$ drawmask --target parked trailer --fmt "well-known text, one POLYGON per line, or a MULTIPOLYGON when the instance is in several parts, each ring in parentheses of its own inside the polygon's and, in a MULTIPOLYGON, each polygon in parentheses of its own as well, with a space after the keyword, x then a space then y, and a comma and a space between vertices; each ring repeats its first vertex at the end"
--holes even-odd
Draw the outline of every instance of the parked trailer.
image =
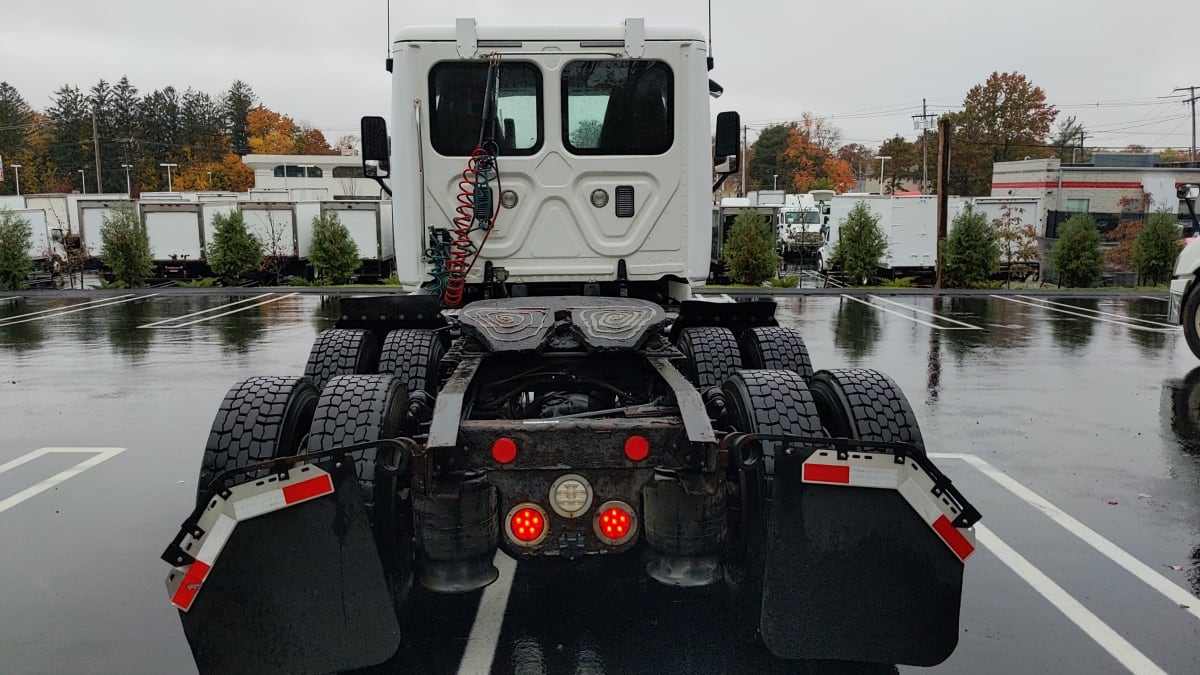
POLYGON ((1001 243, 1001 265, 1017 264, 1036 269, 1040 267, 1041 251, 1049 251, 1046 235, 1047 211, 1045 201, 1042 197, 1029 197, 1005 196, 1003 197, 976 197, 973 201, 974 209, 983 213, 990 225, 999 219, 1013 219, 1005 225, 1011 230, 1019 230, 1031 226, 1033 235, 1032 243, 1036 249, 1031 256, 1015 256, 1011 261, 1005 245, 1001 243))
POLYGON ((264 253, 279 263, 278 272, 279 276, 307 276, 307 266, 302 262, 307 249, 301 250, 302 243, 310 239, 311 219, 307 220, 308 226, 301 226, 309 207, 301 203, 262 201, 246 201, 239 204, 248 231, 263 242, 264 253))
POLYGON ((206 242, 202 205, 194 202, 142 202, 140 206, 141 220, 149 241, 152 258, 159 278, 186 278, 202 276, 208 271, 206 257, 206 242))
MULTIPOLYGON (((832 260, 842 222, 860 202, 866 204, 872 213, 879 217, 878 225, 888 239, 888 248, 880 266, 880 274, 888 276, 928 276, 936 269, 937 247, 937 197, 932 195, 906 196, 847 194, 836 196, 831 200, 829 222, 825 225, 823 242, 818 257, 818 269, 829 272, 832 268, 832 260)), ((965 207, 969 200, 952 196, 948 201, 948 218, 951 222, 965 207)))
POLYGON ((390 202, 383 202, 376 200, 350 201, 338 201, 321 202, 321 208, 335 213, 340 221, 347 229, 359 252, 359 256, 363 263, 360 274, 364 276, 376 276, 381 277, 389 275, 395 258, 392 233, 390 225, 390 202))
POLYGON ((29 224, 32 234, 28 251, 28 257, 33 262, 35 272, 58 274, 66 257, 66 250, 64 244, 64 231, 60 228, 51 226, 45 210, 40 209, 9 209, 10 213, 16 217, 24 220, 29 224))
MULTIPOLYGON (((119 206, 126 205, 133 207, 135 203, 131 200, 125 199, 98 199, 94 200, 74 200, 75 205, 73 210, 75 227, 74 231, 81 237, 81 244, 92 258, 99 255, 101 244, 101 228, 106 217, 111 217, 119 206)), ((68 199, 68 204, 73 200, 68 199)))
POLYGON ((724 258, 724 247, 735 219, 741 211, 749 209, 757 212, 770 227, 772 240, 777 240, 779 229, 779 207, 771 205, 755 205, 759 200, 746 197, 728 197, 722 199, 719 206, 713 206, 713 215, 710 268, 708 278, 709 283, 728 283, 730 280, 725 270, 724 258))

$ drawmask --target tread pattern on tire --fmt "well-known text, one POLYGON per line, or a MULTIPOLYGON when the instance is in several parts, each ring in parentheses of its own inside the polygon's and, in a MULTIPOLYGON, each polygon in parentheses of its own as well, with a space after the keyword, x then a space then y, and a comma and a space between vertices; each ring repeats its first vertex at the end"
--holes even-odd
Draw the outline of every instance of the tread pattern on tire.
MULTIPOLYGON (((897 442, 908 443, 924 449, 923 438, 911 406, 896 383, 884 373, 872 369, 849 368, 820 371, 814 375, 811 385, 815 392, 837 396, 842 400, 845 412, 849 417, 851 437, 866 441, 897 442)), ((824 422, 830 413, 822 410, 824 422)))
POLYGON ((398 329, 389 332, 384 342, 378 368, 380 373, 395 375, 404 383, 410 393, 421 390, 425 391, 432 395, 436 393, 438 385, 437 376, 438 363, 444 353, 444 348, 439 336, 434 331, 417 329, 398 329))
MULTIPOLYGON (((335 376, 328 383, 322 392, 314 414, 309 435, 308 448, 312 452, 394 436, 402 423, 407 402, 407 394, 398 378, 384 374, 352 374, 335 376)), ((376 457, 378 452, 376 447, 354 452, 356 475, 369 511, 374 503, 376 457)))
POLYGON ((798 373, 806 382, 812 379, 813 369, 808 351, 800 333, 793 328, 772 326, 751 328, 744 331, 739 341, 743 360, 746 368, 755 369, 788 370, 798 373))
MULTIPOLYGON (((810 436, 820 435, 821 427, 817 408, 812 395, 803 379, 797 373, 787 370, 774 370, 750 369, 738 371, 725 385, 724 391, 727 402, 739 395, 739 384, 743 386, 752 407, 744 412, 751 417, 750 423, 752 428, 739 431, 767 434, 810 436)), ((774 455, 780 443, 763 440, 760 444, 766 475, 770 478, 774 472, 774 455)))
POLYGON ((372 373, 376 370, 379 358, 379 348, 378 341, 373 332, 363 329, 330 329, 322 332, 314 342, 305 367, 304 374, 312 379, 320 392, 331 378, 339 375, 372 373))
POLYGON ((306 377, 258 376, 238 382, 226 394, 213 421, 201 465, 198 491, 204 488, 223 471, 247 466, 293 452, 296 447, 280 447, 281 442, 291 445, 299 442, 309 425, 318 394, 312 382, 306 377))
POLYGON ((698 389, 722 386, 724 382, 742 367, 741 353, 736 337, 730 329, 723 327, 691 327, 681 330, 677 340, 677 344, 682 353, 688 357, 694 372, 689 374, 689 378, 698 389))

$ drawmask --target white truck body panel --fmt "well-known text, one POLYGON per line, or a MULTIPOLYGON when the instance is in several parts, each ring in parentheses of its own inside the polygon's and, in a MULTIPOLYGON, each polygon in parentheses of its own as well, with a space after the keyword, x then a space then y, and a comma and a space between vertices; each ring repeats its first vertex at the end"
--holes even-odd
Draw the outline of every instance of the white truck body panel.
POLYGON ((215 230, 214 219, 217 215, 228 215, 238 210, 238 201, 217 201, 201 200, 200 204, 201 208, 203 223, 203 238, 206 248, 210 245, 213 240, 215 230))
POLYGON ((377 261, 387 260, 395 254, 385 249, 382 233, 384 222, 381 218, 381 201, 333 201, 323 203, 321 208, 335 211, 340 221, 347 229, 359 252, 359 256, 362 260, 377 261))
MULTIPOLYGON (((503 48, 504 60, 531 62, 541 75, 543 103, 542 145, 532 155, 501 155, 499 165, 504 190, 512 190, 520 197, 516 207, 501 209, 496 225, 466 282, 481 282, 486 260, 506 269, 510 282, 581 282, 616 279, 618 261, 625 260, 629 280, 656 280, 669 276, 700 286, 707 279, 711 237, 711 186, 710 127, 704 35, 690 29, 647 29, 642 58, 664 61, 673 71, 673 144, 659 155, 576 155, 566 148, 560 111, 563 70, 570 61, 626 58, 623 48, 609 46, 581 47, 581 41, 623 41, 624 27, 578 28, 551 26, 521 28, 478 26, 479 44, 492 40, 519 40, 503 48), (600 188, 612 195, 619 184, 634 187, 634 217, 617 218, 613 199, 604 209, 591 206, 588 195, 600 188)), ((437 61, 460 61, 454 27, 422 27, 403 30, 392 44, 393 74, 391 180, 398 279, 409 289, 428 280, 430 268, 423 255, 429 228, 453 229, 459 184, 468 157, 438 155, 430 140, 429 70, 437 61)), ((492 48, 479 47, 476 63, 492 48)))
MULTIPOLYGON (((880 264, 883 269, 931 269, 936 267, 937 245, 937 197, 932 195, 912 196, 868 195, 838 195, 831 202, 827 236, 820 250, 819 266, 824 270, 837 245, 839 225, 860 201, 865 202, 872 212, 880 217, 879 226, 888 239, 888 250, 880 264)), ((948 218, 951 222, 965 207, 969 200, 952 196, 948 201, 948 218)))
POLYGON ((46 212, 46 216, 49 227, 56 227, 68 231, 72 222, 68 211, 66 195, 39 194, 41 195, 25 195, 25 204, 23 208, 42 210, 46 212))
POLYGON ((101 243, 101 230, 104 218, 111 216, 119 204, 127 204, 131 205, 135 203, 127 199, 122 198, 110 200, 80 200, 76 202, 76 209, 71 212, 76 214, 74 231, 80 235, 83 246, 94 256, 99 254, 101 243))
MULTIPOLYGON (((973 199, 974 210, 983 213, 991 225, 995 220, 1010 217, 1020 221, 1012 226, 1020 229, 1031 225, 1039 240, 1045 237, 1046 217, 1046 209, 1045 200, 1041 197, 1013 197, 977 197, 973 199)), ((1010 261, 1001 244, 1001 263, 1018 262, 1030 262, 1037 259, 1027 261, 1018 259, 1010 261)))
POLYGON ((150 245, 153 260, 157 262, 174 262, 197 261, 204 259, 205 246, 202 223, 202 207, 197 203, 187 202, 171 203, 167 202, 151 203, 142 202, 141 206, 142 218, 150 245))
POLYGON ((312 201, 308 202, 295 202, 295 229, 297 241, 297 247, 299 258, 304 259, 308 258, 311 245, 313 229, 313 222, 321 213, 321 202, 312 201))
POLYGON ((25 198, 22 196, 12 196, 6 195, 4 196, 0 196, 0 210, 5 209, 16 211, 17 210, 24 210, 26 207, 25 198))
POLYGON ((251 202, 242 202, 240 206, 248 232, 259 238, 267 252, 274 250, 279 256, 299 257, 299 242, 304 240, 297 238, 297 214, 301 209, 301 204, 293 204, 289 202, 251 202))
POLYGON ((16 217, 24 220, 29 224, 32 235, 28 252, 28 258, 35 260, 44 260, 50 255, 57 252, 63 247, 59 243, 56 249, 47 221, 47 215, 45 211, 40 209, 22 209, 10 208, 11 213, 16 217))
POLYGON ((380 231, 382 250, 382 260, 394 260, 398 254, 395 249, 394 234, 394 230, 391 226, 393 219, 393 206, 391 200, 379 201, 380 209, 380 231))

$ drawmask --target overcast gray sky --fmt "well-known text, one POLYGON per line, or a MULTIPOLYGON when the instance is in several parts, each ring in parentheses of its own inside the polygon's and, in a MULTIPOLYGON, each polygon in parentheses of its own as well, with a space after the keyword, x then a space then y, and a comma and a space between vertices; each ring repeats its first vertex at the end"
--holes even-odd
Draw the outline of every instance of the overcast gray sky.
MULTIPOLYGON (((914 138, 912 119, 925 96, 936 113, 960 104, 967 90, 994 71, 1021 71, 1044 90, 1063 116, 1077 114, 1093 135, 1088 144, 1186 147, 1191 141, 1188 108, 1177 101, 1159 100, 1180 85, 1200 85, 1200 12, 1187 0, 868 0, 853 2, 792 0, 712 0, 714 77, 727 91, 713 110, 737 109, 748 124, 796 118, 805 110, 834 118, 847 140, 874 146, 897 132, 914 138)), ((0 11, 0 78, 14 85, 37 109, 48 107, 53 90, 67 82, 87 89, 101 77, 113 82, 125 74, 145 93, 168 84, 217 92, 239 77, 251 84, 264 104, 324 130, 331 142, 344 133, 356 133, 359 116, 388 112, 386 0, 203 0, 199 2, 57 0, 7 1, 0 11)), ((392 0, 390 26, 451 23, 458 16, 473 16, 482 23, 539 24, 619 23, 627 16, 643 16, 649 23, 708 28, 706 0, 456 0, 392 0)))

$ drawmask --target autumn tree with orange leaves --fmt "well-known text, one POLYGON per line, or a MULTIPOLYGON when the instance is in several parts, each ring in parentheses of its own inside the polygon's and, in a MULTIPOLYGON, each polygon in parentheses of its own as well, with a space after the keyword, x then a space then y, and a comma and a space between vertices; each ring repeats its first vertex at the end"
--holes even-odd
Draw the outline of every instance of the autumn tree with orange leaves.
POLYGON ((320 130, 299 125, 290 117, 261 106, 250 111, 247 116, 247 132, 250 151, 257 154, 295 154, 328 155, 338 154, 338 151, 331 147, 320 130))
POLYGON ((792 187, 802 193, 815 189, 825 188, 843 192, 852 189, 856 183, 856 177, 850 163, 836 155, 841 136, 840 130, 826 120, 805 112, 799 122, 789 128, 785 147, 781 154, 782 163, 786 169, 779 172, 792 175, 792 187))

